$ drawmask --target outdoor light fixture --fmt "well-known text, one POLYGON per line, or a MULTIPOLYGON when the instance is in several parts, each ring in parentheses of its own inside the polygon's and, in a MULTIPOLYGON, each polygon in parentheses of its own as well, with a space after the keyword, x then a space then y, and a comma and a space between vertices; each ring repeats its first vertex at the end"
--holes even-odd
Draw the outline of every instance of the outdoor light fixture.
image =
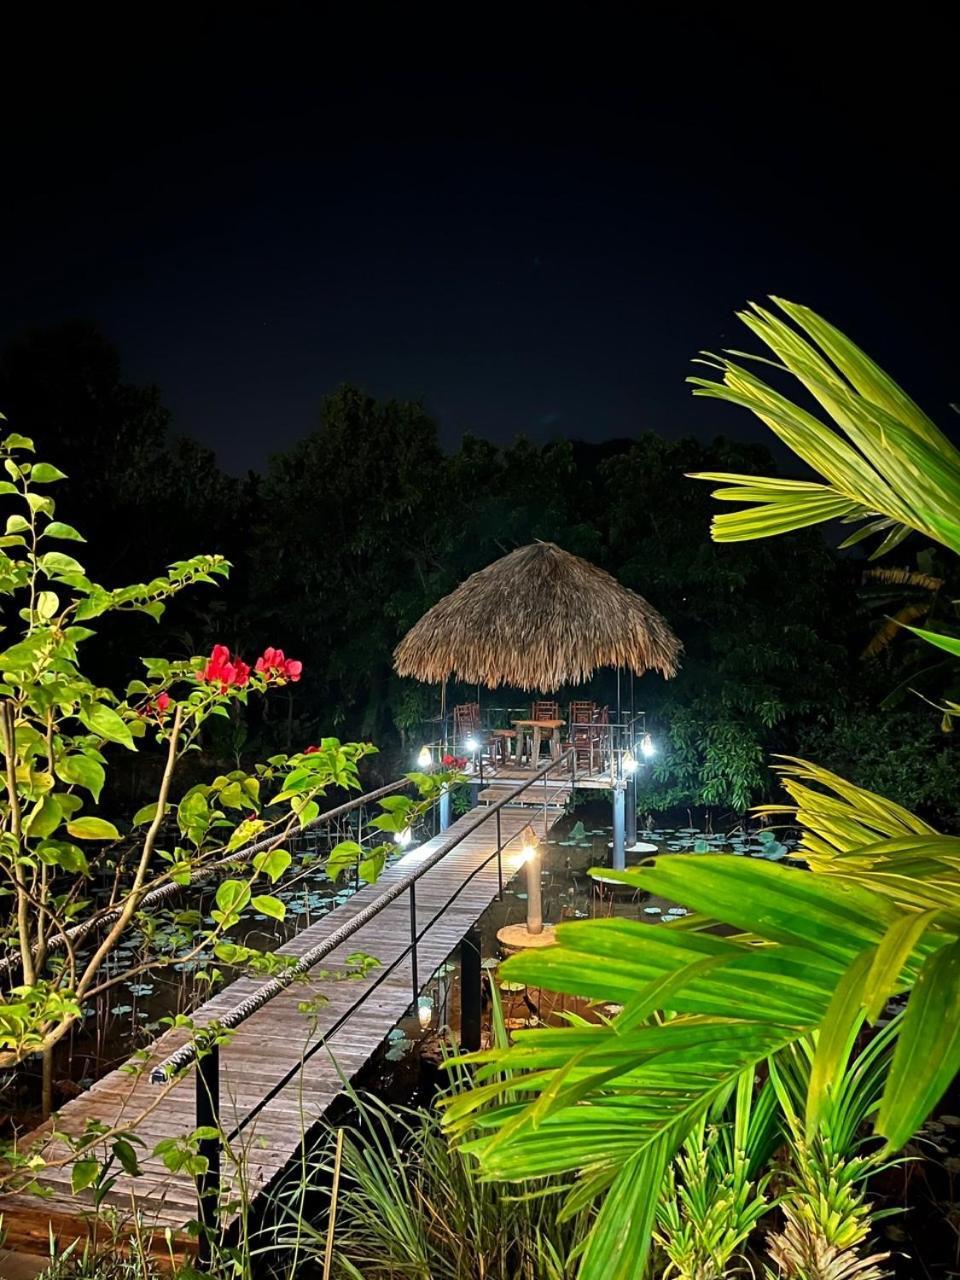
POLYGON ((526 928, 530 935, 539 935, 543 930, 541 883, 541 865, 537 838, 532 828, 528 826, 522 836, 522 857, 526 867, 527 899, 526 928))
POLYGON ((641 750, 644 757, 649 758, 653 756, 656 752, 656 748, 650 734, 644 733, 641 743, 641 750))
POLYGON ((395 833, 394 838, 396 844, 403 848, 409 847, 412 837, 412 829, 408 826, 395 833))
POLYGON ((471 736, 466 739, 464 744, 466 751, 471 754, 475 754, 479 748, 479 744, 476 738, 471 736))
POLYGON ((425 769, 430 767, 433 761, 432 753, 429 747, 424 744, 419 753, 417 759, 417 763, 420 769, 425 769))
POLYGON ((622 759, 622 765, 624 773, 629 774, 633 774, 636 770, 638 766, 637 758, 629 748, 624 753, 622 759))
POLYGON ((431 1026, 433 1015, 433 999, 429 996, 422 996, 418 998, 417 1007, 417 1011, 418 1021, 421 1029, 426 1030, 431 1026))

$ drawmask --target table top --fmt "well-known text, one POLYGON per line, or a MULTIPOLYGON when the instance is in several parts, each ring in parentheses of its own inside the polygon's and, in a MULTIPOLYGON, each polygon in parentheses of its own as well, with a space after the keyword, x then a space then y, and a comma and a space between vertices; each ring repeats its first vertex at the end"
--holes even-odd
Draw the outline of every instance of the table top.
POLYGON ((553 729, 557 729, 565 725, 566 721, 562 719, 518 719, 512 721, 513 725, 517 727, 536 727, 553 729))

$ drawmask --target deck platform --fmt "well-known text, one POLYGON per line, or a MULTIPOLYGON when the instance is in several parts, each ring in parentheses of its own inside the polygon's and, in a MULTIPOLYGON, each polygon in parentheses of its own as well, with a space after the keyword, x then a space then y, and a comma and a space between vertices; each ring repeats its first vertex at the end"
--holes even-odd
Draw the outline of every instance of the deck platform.
MULTIPOLYGON (((348 954, 363 950, 381 962, 362 979, 337 980, 315 974, 285 990, 245 1021, 221 1050, 221 1123, 226 1134, 238 1126, 289 1073, 293 1076, 236 1138, 232 1155, 224 1151, 223 1178, 227 1194, 241 1175, 252 1199, 270 1186, 299 1150, 304 1136, 319 1123, 344 1085, 361 1069, 412 1003, 412 969, 408 957, 363 1001, 384 968, 401 956, 410 943, 409 899, 406 892, 362 928, 323 965, 328 972, 344 967, 348 954), (318 995, 327 999, 310 1016, 299 1009, 318 995), (326 1037, 326 1043, 299 1069, 304 1053, 326 1037)), ((79 1133, 90 1120, 128 1127, 141 1138, 141 1176, 120 1175, 105 1200, 121 1215, 137 1215, 146 1230, 158 1232, 157 1252, 166 1252, 162 1231, 171 1229, 178 1253, 189 1254, 195 1246, 183 1226, 197 1214, 195 1183, 188 1174, 172 1174, 150 1153, 159 1139, 185 1135, 195 1128, 194 1067, 171 1086, 151 1085, 148 1071, 187 1039, 189 1032, 177 1029, 156 1040, 145 1069, 134 1076, 119 1068, 62 1108, 56 1120, 60 1132, 79 1133)), ((282 954, 300 955, 322 941, 423 859, 463 835, 461 842, 417 882, 417 920, 420 929, 444 906, 453 891, 496 850, 496 822, 480 807, 463 816, 445 832, 409 852, 373 885, 366 887, 280 948, 282 954)), ((7 1249, 46 1256, 50 1229, 63 1246, 88 1232, 93 1211, 91 1191, 72 1193, 70 1167, 45 1169, 40 1179, 50 1198, 19 1195, 0 1200, 7 1249)), ((424 982, 442 964, 496 896, 499 885, 495 857, 471 881, 418 944, 419 975, 424 982)), ((242 977, 209 1001, 194 1016, 199 1025, 212 1022, 254 991, 263 980, 242 977)), ((507 840, 531 822, 531 809, 511 805, 500 810, 501 839, 507 840)), ((523 857, 516 838, 502 853, 504 881, 516 874, 523 857)), ((48 1142, 45 1159, 64 1158, 66 1148, 48 1142)), ((25 1144, 47 1140, 47 1126, 26 1137, 25 1144)), ((557 820, 552 805, 545 822, 557 820)))

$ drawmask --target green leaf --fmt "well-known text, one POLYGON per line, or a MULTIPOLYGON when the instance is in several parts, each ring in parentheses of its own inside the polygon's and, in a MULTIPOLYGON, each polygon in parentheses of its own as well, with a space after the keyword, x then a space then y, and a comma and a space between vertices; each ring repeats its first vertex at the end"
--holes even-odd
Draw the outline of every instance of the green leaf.
POLYGON ((95 800, 99 799, 105 780, 105 770, 99 762, 84 754, 78 753, 61 758, 55 765, 55 771, 58 777, 67 784, 78 785, 90 791, 95 800))
POLYGON ((282 921, 285 917, 285 904, 277 898, 269 895, 256 895, 251 900, 251 907, 257 912, 282 921))
POLYGON ((864 990, 864 1002, 868 1019, 875 1021, 898 985, 902 971, 927 928, 939 914, 935 909, 906 914, 888 929, 876 950, 864 990))
POLYGON ((134 751, 135 745, 129 728, 116 711, 102 703, 93 703, 79 709, 78 716, 81 722, 92 732, 107 740, 116 742, 134 751))
POLYGON ((887 1151, 896 1152, 907 1142, 926 1119, 960 1069, 960 944, 960 940, 936 951, 924 962, 905 1011, 877 1119, 877 1129, 887 1140, 887 1151))
POLYGON ((126 1174, 133 1177, 139 1176, 141 1172, 136 1151, 129 1141, 123 1138, 117 1138, 113 1144, 112 1151, 126 1174))
POLYGON ((960 657, 960 638, 935 632, 908 625, 903 627, 930 644, 947 652, 956 657, 960 657))
POLYGON ((71 1185, 73 1193, 76 1194, 92 1185, 97 1180, 100 1170, 99 1162, 95 1159, 81 1159, 74 1163, 71 1170, 71 1185))
POLYGON ((59 521, 52 521, 47 525, 43 531, 43 536, 75 541, 82 542, 87 541, 74 527, 66 523, 59 521))
POLYGON ((42 483, 52 483, 67 478, 65 474, 56 467, 49 463, 43 462, 38 462, 33 465, 30 476, 31 482, 42 483))
POLYGON ((875 954, 874 950, 868 948, 859 954, 836 986, 817 1036, 817 1044, 810 1075, 806 1104, 806 1138, 812 1142, 829 1093, 833 1092, 844 1071, 857 1035, 864 1019, 864 988, 875 954))
POLYGON ((10 433, 3 441, 1 446, 3 449, 11 452, 18 449, 26 450, 32 452, 36 450, 32 439, 18 433, 10 433))
POLYGON ((39 557, 38 563, 45 573, 53 579, 68 574, 85 574, 84 567, 74 558, 59 551, 49 551, 39 557))
POLYGON ((253 861, 254 868, 267 875, 272 883, 276 883, 291 864, 292 858, 287 850, 280 848, 256 854, 253 861))
POLYGON ((35 606, 37 614, 42 621, 47 622, 57 614, 60 604, 59 599, 54 591, 44 590, 38 593, 35 606))
POLYGON ((635 1280, 644 1275, 650 1247, 652 1229, 668 1158, 668 1150, 664 1138, 652 1143, 643 1151, 629 1158, 613 1180, 589 1237, 578 1274, 578 1280, 635 1280))
POLYGON ((49 837, 56 829, 62 820, 63 814, 61 807, 56 797, 47 793, 37 805, 25 823, 25 833, 31 839, 49 837))
POLYGON ((153 802, 140 808, 133 816, 132 825, 137 826, 148 824, 152 822, 156 815, 158 807, 157 803, 153 802))
POLYGON ((356 841, 347 840, 339 843, 331 850, 328 856, 325 869, 327 874, 331 879, 336 880, 342 872, 355 867, 365 852, 356 841))
POLYGON ((227 915, 235 914, 244 907, 250 899, 250 886, 241 880, 231 879, 221 883, 217 890, 216 897, 216 904, 220 911, 227 915))
POLYGON ((119 839, 120 835, 116 827, 107 820, 93 816, 87 816, 75 819, 67 824, 67 832, 76 839, 98 841, 110 841, 119 839))
POLYGON ((7 518, 5 530, 6 534, 16 534, 29 531, 31 527, 30 523, 22 514, 12 514, 7 518))

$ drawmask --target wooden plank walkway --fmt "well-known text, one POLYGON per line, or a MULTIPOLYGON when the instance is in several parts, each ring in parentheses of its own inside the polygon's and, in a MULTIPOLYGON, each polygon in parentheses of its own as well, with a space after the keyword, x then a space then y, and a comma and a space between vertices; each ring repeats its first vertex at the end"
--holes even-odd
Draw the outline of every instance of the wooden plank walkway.
MULTIPOLYGON (((236 1189, 241 1176, 251 1198, 266 1189, 299 1150, 304 1134, 319 1122, 341 1089, 366 1063, 412 1002, 411 961, 405 957, 299 1071, 300 1060, 374 985, 383 969, 402 955, 410 940, 409 896, 404 892, 323 963, 328 972, 344 966, 348 954, 363 950, 381 962, 363 979, 337 980, 312 975, 284 991, 245 1021, 221 1050, 221 1125, 230 1134, 291 1070, 294 1076, 243 1130, 231 1153, 223 1153, 224 1188, 236 1189), (297 1007, 319 995, 327 999, 310 1019, 297 1007)), ((57 1119, 60 1132, 78 1133, 92 1117, 108 1125, 129 1124, 144 1141, 141 1177, 120 1175, 105 1200, 122 1215, 136 1212, 149 1230, 170 1228, 184 1250, 192 1249, 181 1229, 196 1213, 195 1182, 187 1175, 172 1175, 150 1152, 158 1139, 183 1135, 195 1128, 195 1083, 193 1067, 168 1090, 149 1082, 149 1070, 189 1037, 178 1028, 156 1040, 145 1069, 134 1076, 119 1068, 62 1109, 57 1119)), ((496 821, 478 808, 457 821, 445 832, 408 853, 379 879, 278 949, 284 954, 300 955, 318 944, 429 855, 466 832, 460 843, 417 882, 417 926, 423 929, 452 893, 496 849, 496 821)), ((72 1193, 70 1167, 46 1170, 40 1180, 50 1198, 20 1195, 0 1199, 8 1248, 46 1255, 49 1228, 63 1245, 87 1232, 92 1208, 92 1192, 72 1193)), ((418 944, 419 975, 425 983, 495 898, 498 886, 496 858, 478 873, 418 944)), ((198 1024, 210 1023, 256 990, 262 980, 241 977, 204 1005, 194 1017, 198 1024)), ((509 806, 500 811, 504 842, 532 821, 532 810, 509 806)), ((505 882, 517 872, 523 856, 517 838, 502 851, 505 882)), ((66 1148, 53 1143, 46 1152, 48 1161, 64 1155, 66 1148)), ((561 802, 565 794, 553 784, 549 793, 561 802)), ((25 1141, 43 1141, 46 1126, 25 1141)))

